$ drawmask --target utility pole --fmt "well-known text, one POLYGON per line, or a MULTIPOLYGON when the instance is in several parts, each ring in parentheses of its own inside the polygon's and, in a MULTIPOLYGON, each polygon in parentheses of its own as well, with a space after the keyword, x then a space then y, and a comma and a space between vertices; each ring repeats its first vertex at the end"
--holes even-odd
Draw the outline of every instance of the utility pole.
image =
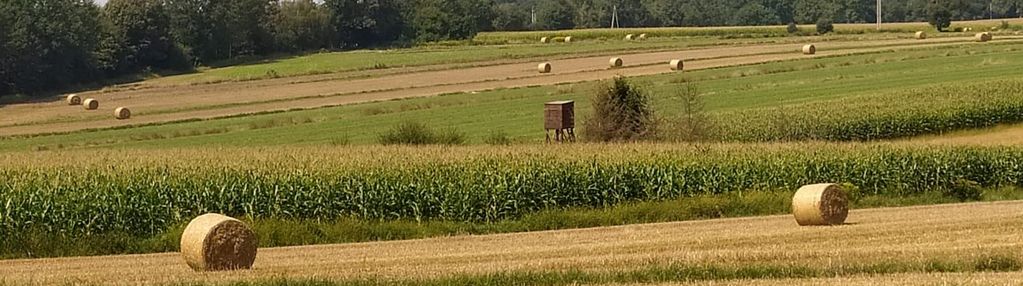
POLYGON ((882 17, 881 0, 877 0, 876 7, 877 30, 881 31, 882 17))
POLYGON ((536 21, 537 21, 536 16, 535 7, 531 8, 531 22, 530 27, 534 29, 535 29, 536 21))
POLYGON ((611 27, 612 29, 616 28, 620 28, 620 24, 619 23, 617 13, 617 5, 614 5, 613 7, 613 11, 611 23, 611 27))

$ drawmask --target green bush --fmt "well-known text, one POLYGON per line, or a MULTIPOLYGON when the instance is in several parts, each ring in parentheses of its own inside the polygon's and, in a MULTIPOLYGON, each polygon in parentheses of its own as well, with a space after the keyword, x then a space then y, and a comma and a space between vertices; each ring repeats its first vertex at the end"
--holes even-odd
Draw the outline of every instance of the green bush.
POLYGON ((819 35, 823 35, 834 31, 834 26, 832 20, 824 18, 820 19, 816 22, 816 30, 819 35))
POLYGON ((948 190, 949 196, 953 197, 961 201, 976 201, 981 199, 983 191, 983 189, 980 184, 974 181, 969 180, 965 179, 957 179, 948 190))
POLYGON ((589 140, 601 142, 622 141, 633 141, 651 138, 655 135, 655 123, 653 111, 649 104, 649 99, 646 93, 630 83, 623 77, 616 77, 614 80, 598 88, 592 99, 593 109, 593 117, 586 120, 584 124, 584 134, 589 140))
POLYGON ((799 29, 796 23, 792 22, 790 22, 787 26, 787 32, 790 34, 794 34, 799 32, 799 29))
POLYGON ((436 132, 424 123, 414 122, 403 122, 393 128, 388 132, 380 136, 379 142, 384 145, 426 145, 431 144, 460 145, 465 143, 465 135, 454 129, 448 129, 441 132, 436 132))

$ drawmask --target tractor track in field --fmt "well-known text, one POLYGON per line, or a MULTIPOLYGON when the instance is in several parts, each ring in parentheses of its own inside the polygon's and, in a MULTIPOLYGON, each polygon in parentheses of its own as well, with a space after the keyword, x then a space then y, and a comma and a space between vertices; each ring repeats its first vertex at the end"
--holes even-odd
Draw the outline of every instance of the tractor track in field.
MULTIPOLYGON (((846 225, 829 227, 798 227, 790 215, 633 225, 598 228, 472 236, 458 236, 416 240, 273 248, 260 249, 253 270, 211 273, 191 272, 178 253, 15 260, 0 261, 0 283, 27 284, 138 284, 282 279, 316 279, 339 280, 364 278, 387 279, 425 279, 513 271, 553 271, 570 269, 588 271, 622 271, 644 266, 673 263, 728 266, 759 265, 789 265, 813 267, 833 267, 892 262, 925 263, 934 259, 972 261, 984 255, 997 254, 1023 257, 1023 201, 1013 201, 857 210, 852 211, 846 225)), ((1016 279, 1021 273, 989 275, 996 279, 1016 279)), ((953 273, 944 275, 987 275, 982 273, 953 273)), ((913 275, 896 273, 879 279, 913 275)), ((874 279, 858 277, 831 277, 836 279, 874 279)), ((814 279, 804 279, 802 283, 813 284, 814 279)))
MULTIPOLYGON (((86 112, 77 107, 58 102, 7 105, 0 108, 6 116, 0 118, 0 136, 70 132, 80 130, 178 121, 188 119, 205 119, 262 112, 314 108, 405 98, 435 96, 439 94, 579 82, 606 79, 619 75, 634 76, 668 73, 667 60, 681 58, 687 59, 686 70, 693 70, 807 58, 797 52, 802 44, 769 44, 762 45, 704 48, 675 51, 650 52, 620 55, 627 62, 623 68, 608 70, 607 56, 600 56, 553 60, 554 71, 549 74, 538 74, 534 63, 521 63, 413 73, 406 73, 344 80, 289 83, 276 80, 239 82, 190 86, 176 86, 112 92, 96 92, 80 93, 84 97, 98 98, 101 103, 101 111, 86 112), (130 120, 114 120, 109 112, 119 106, 129 106, 136 115, 130 120)), ((828 42, 817 45, 821 49, 815 57, 928 47, 966 44, 971 38, 959 37, 924 40, 884 40, 861 42, 828 42)), ((999 37, 999 41, 1023 39, 1019 37, 999 37)))

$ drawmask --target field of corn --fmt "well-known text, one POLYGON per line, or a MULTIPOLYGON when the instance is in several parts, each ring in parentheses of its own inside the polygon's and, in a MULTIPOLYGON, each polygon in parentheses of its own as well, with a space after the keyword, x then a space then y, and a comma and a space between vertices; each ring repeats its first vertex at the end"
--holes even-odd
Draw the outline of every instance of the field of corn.
POLYGON ((963 193, 964 185, 981 187, 1016 186, 1023 177, 1023 148, 915 147, 892 145, 859 145, 778 144, 770 145, 581 145, 552 148, 538 146, 431 148, 390 147, 309 148, 200 150, 196 149, 21 153, 0 154, 0 203, 0 236, 5 238, 0 247, 8 254, 34 239, 18 236, 22 234, 41 234, 69 239, 114 233, 143 238, 166 231, 202 213, 217 212, 246 218, 295 220, 450 221, 487 224, 546 210, 580 207, 608 207, 630 202, 667 200, 689 196, 763 190, 790 190, 807 183, 838 182, 855 184, 863 195, 877 194, 899 196, 936 192, 967 199, 976 194, 963 193))
POLYGON ((886 139, 928 134, 937 134, 957 130, 986 127, 1023 121, 1023 80, 980 81, 968 83, 942 84, 927 87, 889 93, 883 91, 838 99, 772 107, 716 113, 709 120, 711 139, 742 142, 819 140, 830 141, 856 141, 886 139))

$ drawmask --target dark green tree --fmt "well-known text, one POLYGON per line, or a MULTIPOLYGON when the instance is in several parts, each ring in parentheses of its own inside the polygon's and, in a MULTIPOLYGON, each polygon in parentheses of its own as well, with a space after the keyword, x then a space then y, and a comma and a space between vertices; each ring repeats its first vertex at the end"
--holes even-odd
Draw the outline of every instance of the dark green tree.
POLYGON ((98 53, 102 61, 102 68, 115 74, 120 74, 150 67, 162 69, 186 69, 190 67, 175 43, 170 32, 170 19, 164 7, 162 0, 110 0, 103 8, 102 14, 105 30, 101 52, 98 53))
POLYGON ((0 55, 0 94, 17 93, 32 93, 87 81, 99 79, 94 52, 100 40, 99 8, 87 0, 0 0, 0 55))
POLYGON ((337 46, 341 48, 355 48, 380 45, 394 42, 400 38, 405 26, 401 0, 325 0, 324 4, 332 13, 333 27, 337 34, 334 38, 337 42, 337 46))
POLYGON ((286 0, 281 2, 279 11, 274 18, 274 38, 278 50, 288 52, 303 51, 330 48, 335 32, 332 25, 330 11, 311 0, 286 0))
POLYGON ((944 31, 951 25, 952 15, 948 2, 940 0, 932 0, 927 4, 928 22, 939 31, 944 31))
POLYGON ((492 22, 495 30, 504 31, 518 31, 528 29, 531 19, 527 8, 514 3, 501 3, 494 6, 493 11, 494 18, 492 22))
POLYGON ((573 21, 573 13, 569 5, 566 0, 540 0, 536 6, 536 13, 537 21, 535 29, 544 30, 569 29, 575 27, 575 23, 573 21))

